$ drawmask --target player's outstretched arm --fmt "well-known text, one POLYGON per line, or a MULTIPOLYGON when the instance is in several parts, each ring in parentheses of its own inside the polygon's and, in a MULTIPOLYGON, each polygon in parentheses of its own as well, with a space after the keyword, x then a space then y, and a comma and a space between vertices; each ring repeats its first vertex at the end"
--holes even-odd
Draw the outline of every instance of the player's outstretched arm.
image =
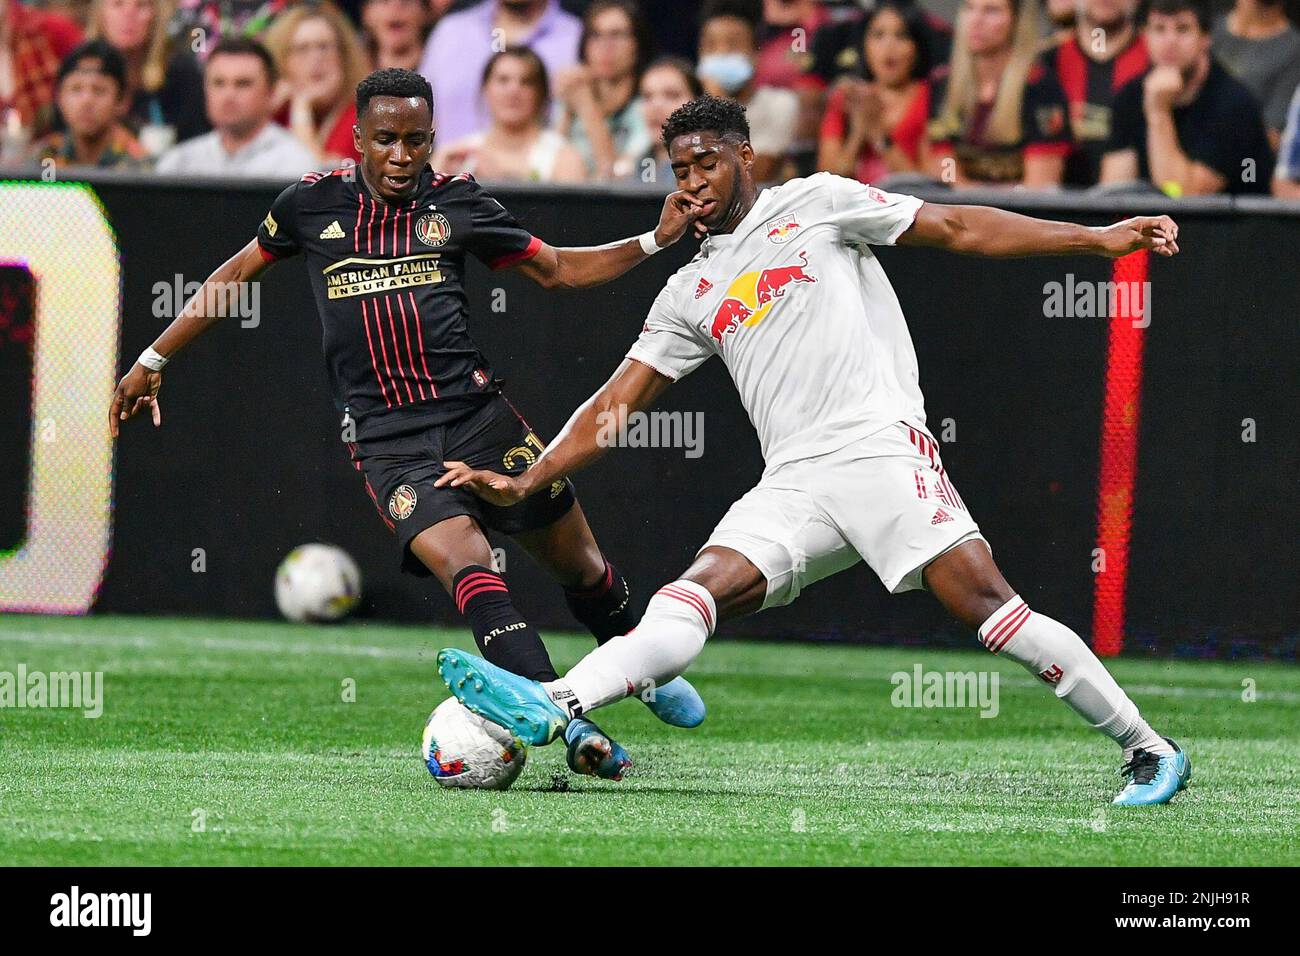
POLYGON ((267 263, 260 251, 258 241, 255 237, 250 243, 215 270, 177 316, 119 382, 114 392, 109 415, 110 434, 115 438, 120 434, 120 422, 149 407, 155 427, 161 425, 161 414, 157 396, 162 384, 161 366, 174 354, 221 318, 221 314, 207 315, 206 303, 227 301, 226 293, 232 287, 229 283, 240 283, 253 280, 266 268, 267 263))
POLYGON ((1172 256, 1178 252, 1178 226, 1168 215, 1135 217, 1107 226, 1089 227, 1074 223, 1038 219, 991 207, 926 203, 921 206, 913 223, 897 240, 898 245, 933 246, 964 254, 998 257, 1013 257, 1088 254, 1117 257, 1139 250, 1148 250, 1164 256, 1172 256))
POLYGON ((554 247, 544 243, 536 255, 519 263, 516 268, 545 288, 583 288, 597 285, 617 278, 654 253, 676 242, 699 216, 704 204, 690 192, 679 190, 666 197, 658 227, 651 233, 598 246, 586 247, 554 247))
POLYGON ((447 472, 435 482, 436 486, 466 487, 489 502, 505 506, 511 505, 592 463, 601 456, 626 425, 628 413, 646 408, 672 383, 672 379, 633 359, 625 359, 607 383, 575 411, 560 433, 531 467, 521 475, 514 477, 470 468, 462 462, 446 461, 447 472))

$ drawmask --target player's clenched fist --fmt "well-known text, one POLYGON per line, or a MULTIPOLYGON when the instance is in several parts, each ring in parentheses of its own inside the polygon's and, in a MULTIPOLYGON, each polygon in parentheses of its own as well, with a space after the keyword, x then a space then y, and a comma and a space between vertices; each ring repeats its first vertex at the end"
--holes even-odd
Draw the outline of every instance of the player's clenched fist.
POLYGON ((121 421, 130 418, 145 408, 151 409, 153 424, 158 427, 161 423, 161 414, 157 396, 161 386, 161 373, 135 364, 129 372, 124 376, 115 389, 110 410, 110 433, 114 438, 118 437, 121 421))
POLYGON ((511 506, 522 500, 527 494, 518 479, 486 470, 474 470, 463 462, 447 461, 443 463, 447 471, 435 481, 435 487, 466 487, 481 498, 497 506, 511 506))
POLYGON ((702 201, 693 193, 687 190, 677 190, 666 197, 659 224, 655 234, 655 241, 662 247, 672 244, 682 237, 690 225, 694 223, 706 209, 708 204, 702 201))
POLYGON ((1177 243, 1178 226, 1168 215, 1134 217, 1106 227, 1101 227, 1097 230, 1101 238, 1101 253, 1116 258, 1140 250, 1148 250, 1167 257, 1175 255, 1179 250, 1177 243))

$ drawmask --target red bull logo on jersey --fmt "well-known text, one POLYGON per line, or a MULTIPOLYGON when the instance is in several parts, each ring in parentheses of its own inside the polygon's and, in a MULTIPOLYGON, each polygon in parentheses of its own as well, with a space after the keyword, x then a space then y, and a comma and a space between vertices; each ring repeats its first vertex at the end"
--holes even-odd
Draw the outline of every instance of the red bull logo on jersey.
POLYGON ((800 251, 800 264, 744 273, 732 282, 715 313, 710 326, 710 335, 721 345, 725 335, 733 332, 742 325, 749 327, 758 325, 778 301, 784 298, 787 286, 793 283, 814 283, 818 279, 807 271, 806 252, 800 251))
POLYGON ((783 244, 793 239, 800 229, 800 225, 795 214, 789 214, 770 221, 765 226, 766 238, 775 244, 783 244))

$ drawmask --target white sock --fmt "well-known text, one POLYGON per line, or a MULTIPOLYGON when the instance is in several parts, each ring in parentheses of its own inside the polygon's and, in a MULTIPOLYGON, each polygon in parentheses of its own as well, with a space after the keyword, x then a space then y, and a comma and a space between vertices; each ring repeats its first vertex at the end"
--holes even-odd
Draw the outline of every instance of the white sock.
POLYGON ((700 652, 715 626, 716 606, 713 597, 703 586, 687 580, 679 580, 660 589, 651 599, 635 633, 615 637, 591 652, 558 680, 543 685, 554 700, 576 716, 666 683, 682 673, 700 652))
POLYGON ((1102 663, 1076 633, 1053 619, 1032 611, 1017 595, 991 615, 979 629, 979 640, 991 651, 1017 661, 1045 682, 1054 686, 1055 694, 1096 729, 1110 737, 1123 749, 1126 761, 1138 747, 1162 755, 1175 752, 1140 715, 1136 706, 1111 676, 1102 663))

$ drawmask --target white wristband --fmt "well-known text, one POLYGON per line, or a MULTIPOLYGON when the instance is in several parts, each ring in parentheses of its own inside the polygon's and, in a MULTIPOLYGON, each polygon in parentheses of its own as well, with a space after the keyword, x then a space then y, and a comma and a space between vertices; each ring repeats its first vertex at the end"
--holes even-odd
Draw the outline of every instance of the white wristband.
POLYGON ((154 371, 161 371, 168 362, 170 360, 155 350, 150 346, 143 351, 137 360, 140 365, 154 371))
POLYGON ((655 231, 652 230, 637 237, 642 250, 647 255, 653 255, 664 248, 658 245, 655 238, 655 231))

